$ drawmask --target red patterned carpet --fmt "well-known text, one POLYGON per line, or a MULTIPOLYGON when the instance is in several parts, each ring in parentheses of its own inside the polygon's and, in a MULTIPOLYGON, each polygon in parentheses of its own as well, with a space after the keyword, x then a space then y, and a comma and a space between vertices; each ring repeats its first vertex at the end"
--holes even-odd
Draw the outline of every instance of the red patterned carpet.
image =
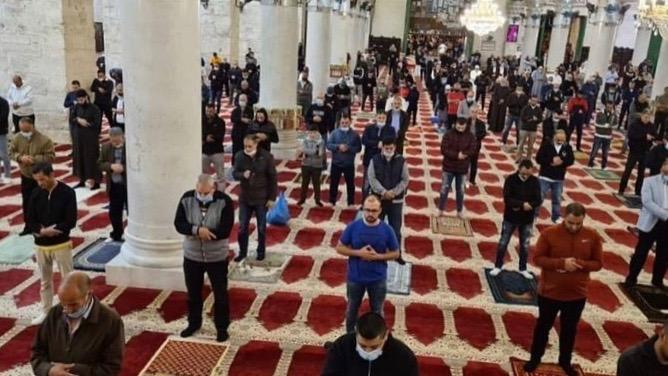
MULTIPOLYGON (((501 186, 505 175, 515 170, 513 158, 502 151, 499 136, 490 134, 484 141, 480 162, 479 186, 467 190, 466 210, 472 226, 474 237, 460 238, 432 234, 430 215, 435 212, 441 173, 440 168, 439 136, 429 124, 430 102, 424 93, 420 103, 419 126, 411 128, 407 135, 406 153, 412 179, 406 199, 404 237, 405 258, 414 264, 411 295, 407 296, 389 295, 386 307, 386 315, 395 335, 412 347, 418 356, 422 375, 494 376, 512 374, 509 357, 526 359, 537 311, 532 307, 495 304, 484 278, 483 269, 493 260, 503 209, 501 186)), ((220 370, 224 375, 317 375, 324 359, 323 343, 341 335, 345 305, 345 259, 339 257, 332 248, 345 225, 357 215, 354 211, 340 207, 316 208, 309 203, 302 209, 294 205, 299 195, 299 185, 293 181, 300 171, 298 163, 282 161, 278 165, 281 190, 289 197, 292 220, 286 228, 269 227, 268 235, 269 251, 293 255, 278 282, 271 284, 230 282, 230 302, 232 314, 231 339, 220 370)), ((575 360, 587 372, 613 375, 619 352, 650 335, 654 328, 616 286, 626 272, 635 237, 625 229, 637 219, 637 212, 626 208, 613 196, 618 183, 597 181, 583 170, 583 160, 570 169, 564 201, 577 200, 586 204, 591 212, 586 224, 595 227, 605 240, 604 270, 594 274, 589 303, 584 313, 575 349, 575 360)), ((128 343, 123 375, 135 375, 144 367, 167 337, 176 333, 185 326, 185 293, 107 286, 103 274, 94 273, 96 294, 123 315, 128 343)), ((17 266, 0 265, 0 371, 4 374, 29 375, 29 347, 36 329, 27 325, 38 310, 38 283, 33 259, 17 266)), ((104 193, 97 193, 80 203, 78 227, 74 232, 78 250, 109 232, 104 193)), ((0 236, 18 232, 22 225, 18 183, 16 178, 13 184, 0 187, 0 236)), ((78 182, 70 174, 68 145, 59 145, 56 171, 69 185, 78 182)), ((618 143, 614 143, 610 166, 620 174, 623 162, 618 143)), ((216 330, 208 319, 200 336, 204 339, 213 339, 216 330)), ((507 260, 514 268, 518 259, 514 237, 507 260)), ((594 137, 589 128, 584 135, 584 149, 589 150, 594 137)), ((543 209, 540 216, 539 229, 549 225, 548 211, 543 209)), ((556 360, 556 346, 550 346, 545 361, 556 360)), ((355 120, 356 130, 361 131, 368 121, 360 118, 355 120)), ((238 187, 233 183, 228 189, 233 198, 237 197, 238 187)), ((225 107, 222 114, 229 126, 230 107, 225 107)), ((207 290, 207 306, 210 311, 212 297, 207 290)), ((550 337, 556 343, 558 324, 550 337)), ((236 244, 236 229, 231 239, 236 244)))

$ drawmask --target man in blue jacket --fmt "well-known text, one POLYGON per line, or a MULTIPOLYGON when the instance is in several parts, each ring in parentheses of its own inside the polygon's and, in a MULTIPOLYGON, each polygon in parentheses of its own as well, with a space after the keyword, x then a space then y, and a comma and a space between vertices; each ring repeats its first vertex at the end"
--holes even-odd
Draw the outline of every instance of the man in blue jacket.
POLYGON ((349 113, 342 113, 340 120, 339 127, 333 131, 327 141, 327 149, 331 151, 332 157, 330 176, 330 195, 329 200, 333 207, 336 203, 338 194, 338 186, 342 173, 346 182, 347 192, 347 202, 349 206, 354 206, 355 180, 355 168, 354 163, 356 154, 361 151, 361 140, 359 136, 355 131, 351 129, 351 119, 349 113))

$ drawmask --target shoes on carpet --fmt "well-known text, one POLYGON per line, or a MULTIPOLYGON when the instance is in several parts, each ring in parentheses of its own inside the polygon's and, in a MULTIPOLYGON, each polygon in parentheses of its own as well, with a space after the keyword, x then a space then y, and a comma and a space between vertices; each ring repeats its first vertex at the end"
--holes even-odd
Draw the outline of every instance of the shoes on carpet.
POLYGON ((531 360, 529 362, 525 363, 525 364, 523 367, 524 371, 527 372, 532 372, 536 370, 540 362, 539 361, 531 360))
POLYGON ((567 376, 578 376, 579 374, 574 367, 570 364, 563 363, 559 363, 560 366, 563 370, 567 376))
POLYGON ((316 206, 321 207, 325 206, 324 205, 321 201, 315 201, 316 206))
POLYGON ((668 292, 668 286, 662 283, 656 283, 652 282, 652 286, 656 289, 657 289, 665 293, 668 292))
POLYGON ((227 330, 222 330, 217 332, 216 341, 219 342, 224 342, 228 340, 229 338, 229 332, 228 334, 227 330))
POLYGON ((263 261, 265 258, 265 254, 263 253, 261 254, 257 254, 256 259, 258 261, 263 261))
POLYGON ((11 184, 11 177, 8 177, 0 176, 0 185, 11 184))
POLYGON ((246 258, 246 255, 241 253, 234 258, 234 262, 238 263, 242 261, 246 258))
POLYGON ((180 332, 180 337, 185 338, 192 336, 195 333, 200 329, 200 326, 190 326, 190 325, 180 332))
POLYGON ((92 190, 96 190, 100 189, 100 184, 96 182, 96 183, 89 188, 92 190))
POLYGON ((19 236, 25 236, 31 234, 30 230, 26 228, 24 228, 19 234, 19 236))
POLYGON ((31 321, 31 325, 40 325, 46 318, 46 313, 42 312, 31 321))
POLYGON ((327 350, 328 350, 333 346, 333 342, 331 341, 326 341, 323 345, 323 347, 327 350))
POLYGON ((465 217, 463 211, 457 211, 457 217, 460 219, 465 219, 465 217))
POLYGON ((534 279, 533 275, 528 271, 526 270, 522 270, 518 272, 526 279, 528 280, 532 280, 534 279))
POLYGON ((502 271, 504 269, 495 267, 489 272, 490 276, 495 277, 499 275, 502 271))
POLYGON ((305 204, 305 199, 301 199, 295 204, 300 207, 303 206, 304 202, 305 204))
POLYGON ((625 280, 623 283, 623 285, 627 290, 630 289, 634 288, 637 284, 637 282, 633 281, 625 280))
POLYGON ((446 215, 446 214, 445 210, 439 210, 438 215, 440 217, 445 217, 446 215))
POLYGON ((400 265, 405 265, 406 263, 406 261, 402 258, 401 254, 398 259, 394 260, 400 265))
POLYGON ((553 223, 557 225, 562 223, 563 222, 563 218, 559 217, 561 218, 559 218, 555 220, 553 220, 553 223))

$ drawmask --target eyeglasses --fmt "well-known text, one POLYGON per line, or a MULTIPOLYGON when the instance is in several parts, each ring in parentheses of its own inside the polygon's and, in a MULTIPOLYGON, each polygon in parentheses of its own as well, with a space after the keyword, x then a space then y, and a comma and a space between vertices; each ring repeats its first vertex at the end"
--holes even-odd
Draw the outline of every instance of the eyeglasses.
POLYGON ((366 208, 361 209, 365 212, 372 213, 378 213, 382 210, 378 209, 374 209, 366 208))

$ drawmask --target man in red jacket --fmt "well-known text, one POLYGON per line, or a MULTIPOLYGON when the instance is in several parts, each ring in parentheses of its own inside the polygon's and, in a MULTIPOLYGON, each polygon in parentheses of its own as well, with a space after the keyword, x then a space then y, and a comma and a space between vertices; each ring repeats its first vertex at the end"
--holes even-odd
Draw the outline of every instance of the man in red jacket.
POLYGON ((460 102, 465 100, 465 96, 461 90, 461 87, 459 83, 455 83, 451 91, 447 95, 447 130, 453 127, 457 119, 457 113, 459 106, 460 102))
POLYGON ((560 313, 559 356, 559 364, 568 376, 578 375, 570 363, 579 320, 585 306, 589 281, 589 273, 600 270, 602 266, 602 239, 594 229, 583 226, 586 211, 583 205, 571 202, 565 209, 565 220, 561 224, 550 227, 542 233, 536 245, 534 263, 542 269, 538 291, 539 316, 534 331, 530 360, 524 367, 525 372, 533 372, 538 366, 545 351, 550 331, 558 313, 560 313))

